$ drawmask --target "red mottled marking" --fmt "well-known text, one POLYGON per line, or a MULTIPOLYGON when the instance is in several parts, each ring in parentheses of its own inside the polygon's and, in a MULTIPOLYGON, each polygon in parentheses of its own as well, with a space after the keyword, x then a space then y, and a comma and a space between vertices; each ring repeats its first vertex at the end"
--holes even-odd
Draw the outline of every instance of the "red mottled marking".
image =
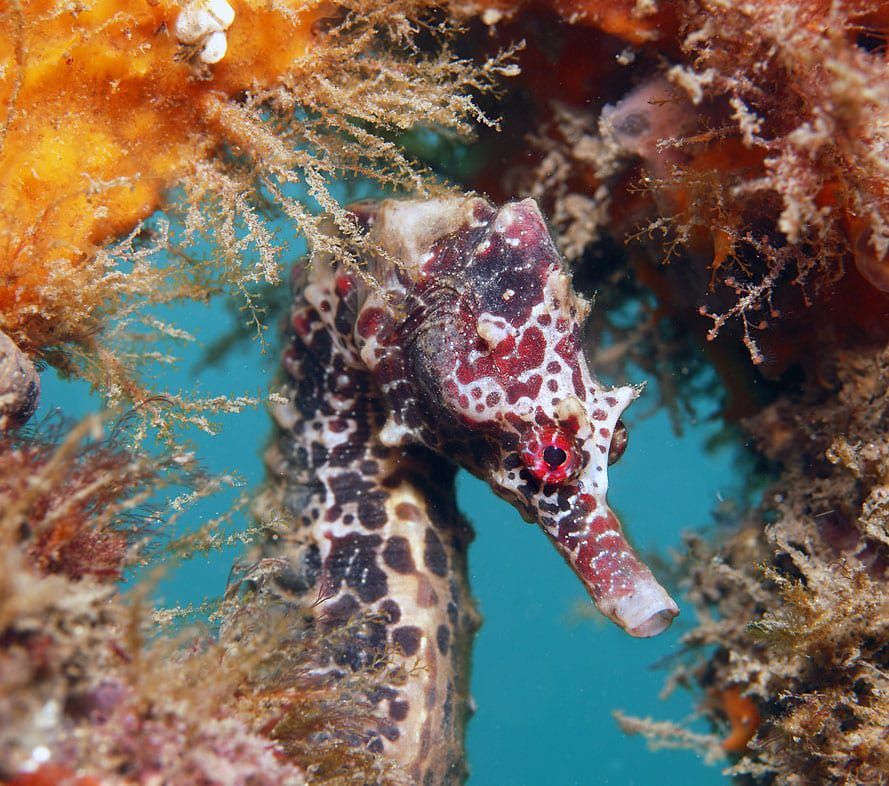
POLYGON ((570 333, 564 336, 555 346, 556 353, 570 364, 576 363, 580 350, 579 335, 577 328, 570 333))
MULTIPOLYGON (((541 366, 545 355, 546 341, 542 332, 536 327, 532 327, 525 331, 517 347, 513 336, 508 336, 498 343, 490 353, 482 355, 470 364, 464 360, 458 365, 457 378, 462 385, 466 385, 481 378, 499 376, 507 389, 507 394, 509 399, 509 390, 519 390, 523 383, 507 381, 509 377, 517 377, 526 372, 541 366)), ((530 397, 537 397, 541 382, 535 383, 531 380, 540 378, 535 375, 522 389, 531 389, 536 384, 536 388, 530 397)), ((509 403, 515 403, 516 398, 509 403)))
POLYGON ((596 510, 597 506, 597 500, 591 494, 582 494, 577 497, 576 506, 577 508, 585 513, 590 513, 596 510))
POLYGON ((568 431, 569 433, 576 434, 579 429, 580 424, 577 418, 573 415, 569 417, 560 421, 560 424, 564 430, 568 431))
POLYGON ((340 274, 335 278, 335 288, 337 293, 341 298, 345 298, 354 290, 355 284, 354 280, 350 275, 340 274))
POLYGON ((600 436, 604 438, 608 438, 610 434, 610 433, 609 429, 605 428, 600 428, 599 431, 600 436))
POLYGON ((304 337, 308 335, 311 331, 311 323, 308 317, 303 313, 298 313, 293 315, 291 322, 293 328, 297 335, 304 337))
POLYGON ((518 414, 510 410, 505 413, 505 418, 518 432, 524 432, 527 426, 525 420, 518 414))
POLYGON ((507 369, 500 364, 501 370, 509 373, 520 374, 526 371, 540 367, 544 359, 546 347, 546 340, 541 330, 537 326, 532 326, 523 332, 516 354, 516 360, 511 363, 507 369))
POLYGON ((595 593, 600 594, 607 590, 608 597, 617 598, 631 594, 634 590, 634 578, 639 569, 638 562, 621 550, 627 546, 623 538, 617 534, 594 543, 588 540, 582 541, 577 553, 576 564, 579 573, 591 586, 595 593))
POLYGON ((518 239, 524 246, 543 245, 548 239, 548 232, 545 225, 534 211, 529 210, 525 205, 515 205, 512 219, 505 229, 504 234, 507 238, 518 239))
POLYGON ((490 377, 494 376, 496 368, 494 358, 492 354, 484 354, 471 363, 467 362, 465 358, 461 358, 457 367, 457 379, 460 384, 464 386, 481 379, 485 377, 490 377))
POLYGON ((557 423, 544 411, 542 407, 538 406, 535 407, 534 420, 537 424, 543 428, 555 428, 557 423))
POLYGON ((402 520, 415 523, 421 523, 423 520, 423 515, 418 507, 410 503, 404 502, 400 502, 395 509, 395 516, 402 520))
POLYGON ((591 414, 591 419, 598 421, 606 420, 608 418, 608 414, 606 411, 596 408, 591 414))
POLYGON ((538 316, 537 320, 538 324, 545 327, 551 324, 552 319, 550 315, 545 313, 538 316))
POLYGON ((594 518, 590 524, 590 534, 594 536, 602 535, 607 532, 617 532, 617 524, 616 520, 611 513, 607 511, 606 515, 601 515, 594 518))
MULTIPOLYGON (((628 595, 633 592, 636 578, 647 571, 630 549, 620 530, 619 522, 611 511, 606 508, 605 514, 592 516, 592 511, 581 513, 580 520, 586 515, 591 517, 586 531, 578 532, 577 528, 567 529, 560 525, 557 536, 550 535, 562 549, 571 553, 577 548, 573 561, 575 569, 584 581, 593 598, 597 601, 607 594, 611 598, 628 595)), ((585 506, 594 499, 585 493, 576 500, 575 505, 585 506)))
POLYGON ((556 374, 560 372, 561 368, 561 364, 557 361, 552 361, 547 364, 546 370, 548 374, 556 374))
POLYGON ((499 392, 494 391, 489 393, 486 397, 485 402, 488 407, 492 407, 496 406, 499 402, 501 397, 499 392))
POLYGON ((582 379, 581 371, 579 366, 576 365, 572 373, 572 382, 575 393, 580 399, 584 399, 586 396, 586 389, 582 379))
POLYGON ((542 384, 542 378, 538 373, 528 378, 526 382, 515 381, 506 385, 507 401, 510 404, 515 404, 520 398, 525 397, 532 399, 536 399, 540 391, 542 384))
POLYGON ((347 427, 347 423, 343 420, 339 418, 334 418, 336 419, 331 419, 328 423, 328 428, 334 433, 341 433, 345 431, 347 427))
POLYGON ((383 327, 388 326, 390 320, 387 314, 381 309, 373 307, 369 307, 363 310, 357 321, 356 328, 359 335, 364 339, 368 339, 373 335, 379 333, 383 327))

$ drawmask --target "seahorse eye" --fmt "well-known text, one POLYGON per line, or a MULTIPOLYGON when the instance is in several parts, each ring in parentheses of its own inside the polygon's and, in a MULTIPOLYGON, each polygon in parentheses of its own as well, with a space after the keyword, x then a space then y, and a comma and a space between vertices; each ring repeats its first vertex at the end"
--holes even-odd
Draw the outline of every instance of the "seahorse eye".
POLYGON ((625 451, 628 443, 628 430, 620 419, 618 419, 614 429, 608 455, 608 461, 609 465, 613 464, 618 461, 625 451))
POLYGON ((573 438, 556 428, 550 428, 531 433, 521 453, 522 461, 534 477, 545 484, 558 484, 563 482, 575 472, 579 463, 578 451, 573 438))
POLYGON ((568 459, 568 455, 566 451, 561 448, 554 445, 548 445, 543 452, 543 457, 544 461, 552 470, 556 470, 564 464, 568 459))

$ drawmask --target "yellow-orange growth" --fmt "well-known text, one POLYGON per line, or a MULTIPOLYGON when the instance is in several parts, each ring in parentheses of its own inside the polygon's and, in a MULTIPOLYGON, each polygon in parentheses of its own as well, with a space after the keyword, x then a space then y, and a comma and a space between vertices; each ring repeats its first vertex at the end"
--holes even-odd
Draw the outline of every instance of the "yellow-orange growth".
POLYGON ((160 205, 165 191, 217 148, 220 138, 207 109, 211 102, 233 98, 254 86, 268 87, 292 68, 294 60, 305 55, 312 42, 312 26, 323 13, 318 0, 280 0, 273 4, 252 0, 231 0, 237 16, 228 32, 228 53, 214 66, 197 66, 172 32, 181 5, 164 0, 94 0, 84 3, 38 0, 26 3, 8 2, 0 25, 0 327, 29 351, 73 336, 102 298, 94 269, 87 264, 98 247, 135 226, 160 205))

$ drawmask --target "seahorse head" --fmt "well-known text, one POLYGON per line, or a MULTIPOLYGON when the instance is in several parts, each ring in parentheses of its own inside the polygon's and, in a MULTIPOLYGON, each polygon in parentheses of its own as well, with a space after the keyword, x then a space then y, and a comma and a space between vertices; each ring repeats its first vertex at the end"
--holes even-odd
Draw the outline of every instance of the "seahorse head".
POLYGON ((576 294, 537 205, 530 199, 497 208, 478 196, 419 201, 386 201, 354 208, 383 252, 371 267, 382 287, 367 294, 357 316, 355 332, 363 361, 372 372, 384 397, 387 420, 380 437, 388 445, 419 443, 446 456, 490 483, 494 491, 515 505, 526 520, 537 522, 575 571, 600 609, 634 636, 652 636, 667 628, 679 609, 627 543, 606 498, 609 464, 619 459, 627 444, 627 432, 619 416, 641 390, 637 387, 604 388, 590 373, 582 347, 582 328, 590 305, 576 294))

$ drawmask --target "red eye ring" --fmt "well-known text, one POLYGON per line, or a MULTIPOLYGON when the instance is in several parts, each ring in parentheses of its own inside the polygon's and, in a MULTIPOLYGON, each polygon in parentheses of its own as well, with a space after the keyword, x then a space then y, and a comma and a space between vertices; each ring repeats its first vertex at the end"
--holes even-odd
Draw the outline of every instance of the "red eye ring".
POLYGON ((520 453, 522 461, 535 478, 545 484, 559 484, 574 475, 579 465, 579 454, 574 438, 557 428, 551 427, 545 429, 532 431, 520 453))

